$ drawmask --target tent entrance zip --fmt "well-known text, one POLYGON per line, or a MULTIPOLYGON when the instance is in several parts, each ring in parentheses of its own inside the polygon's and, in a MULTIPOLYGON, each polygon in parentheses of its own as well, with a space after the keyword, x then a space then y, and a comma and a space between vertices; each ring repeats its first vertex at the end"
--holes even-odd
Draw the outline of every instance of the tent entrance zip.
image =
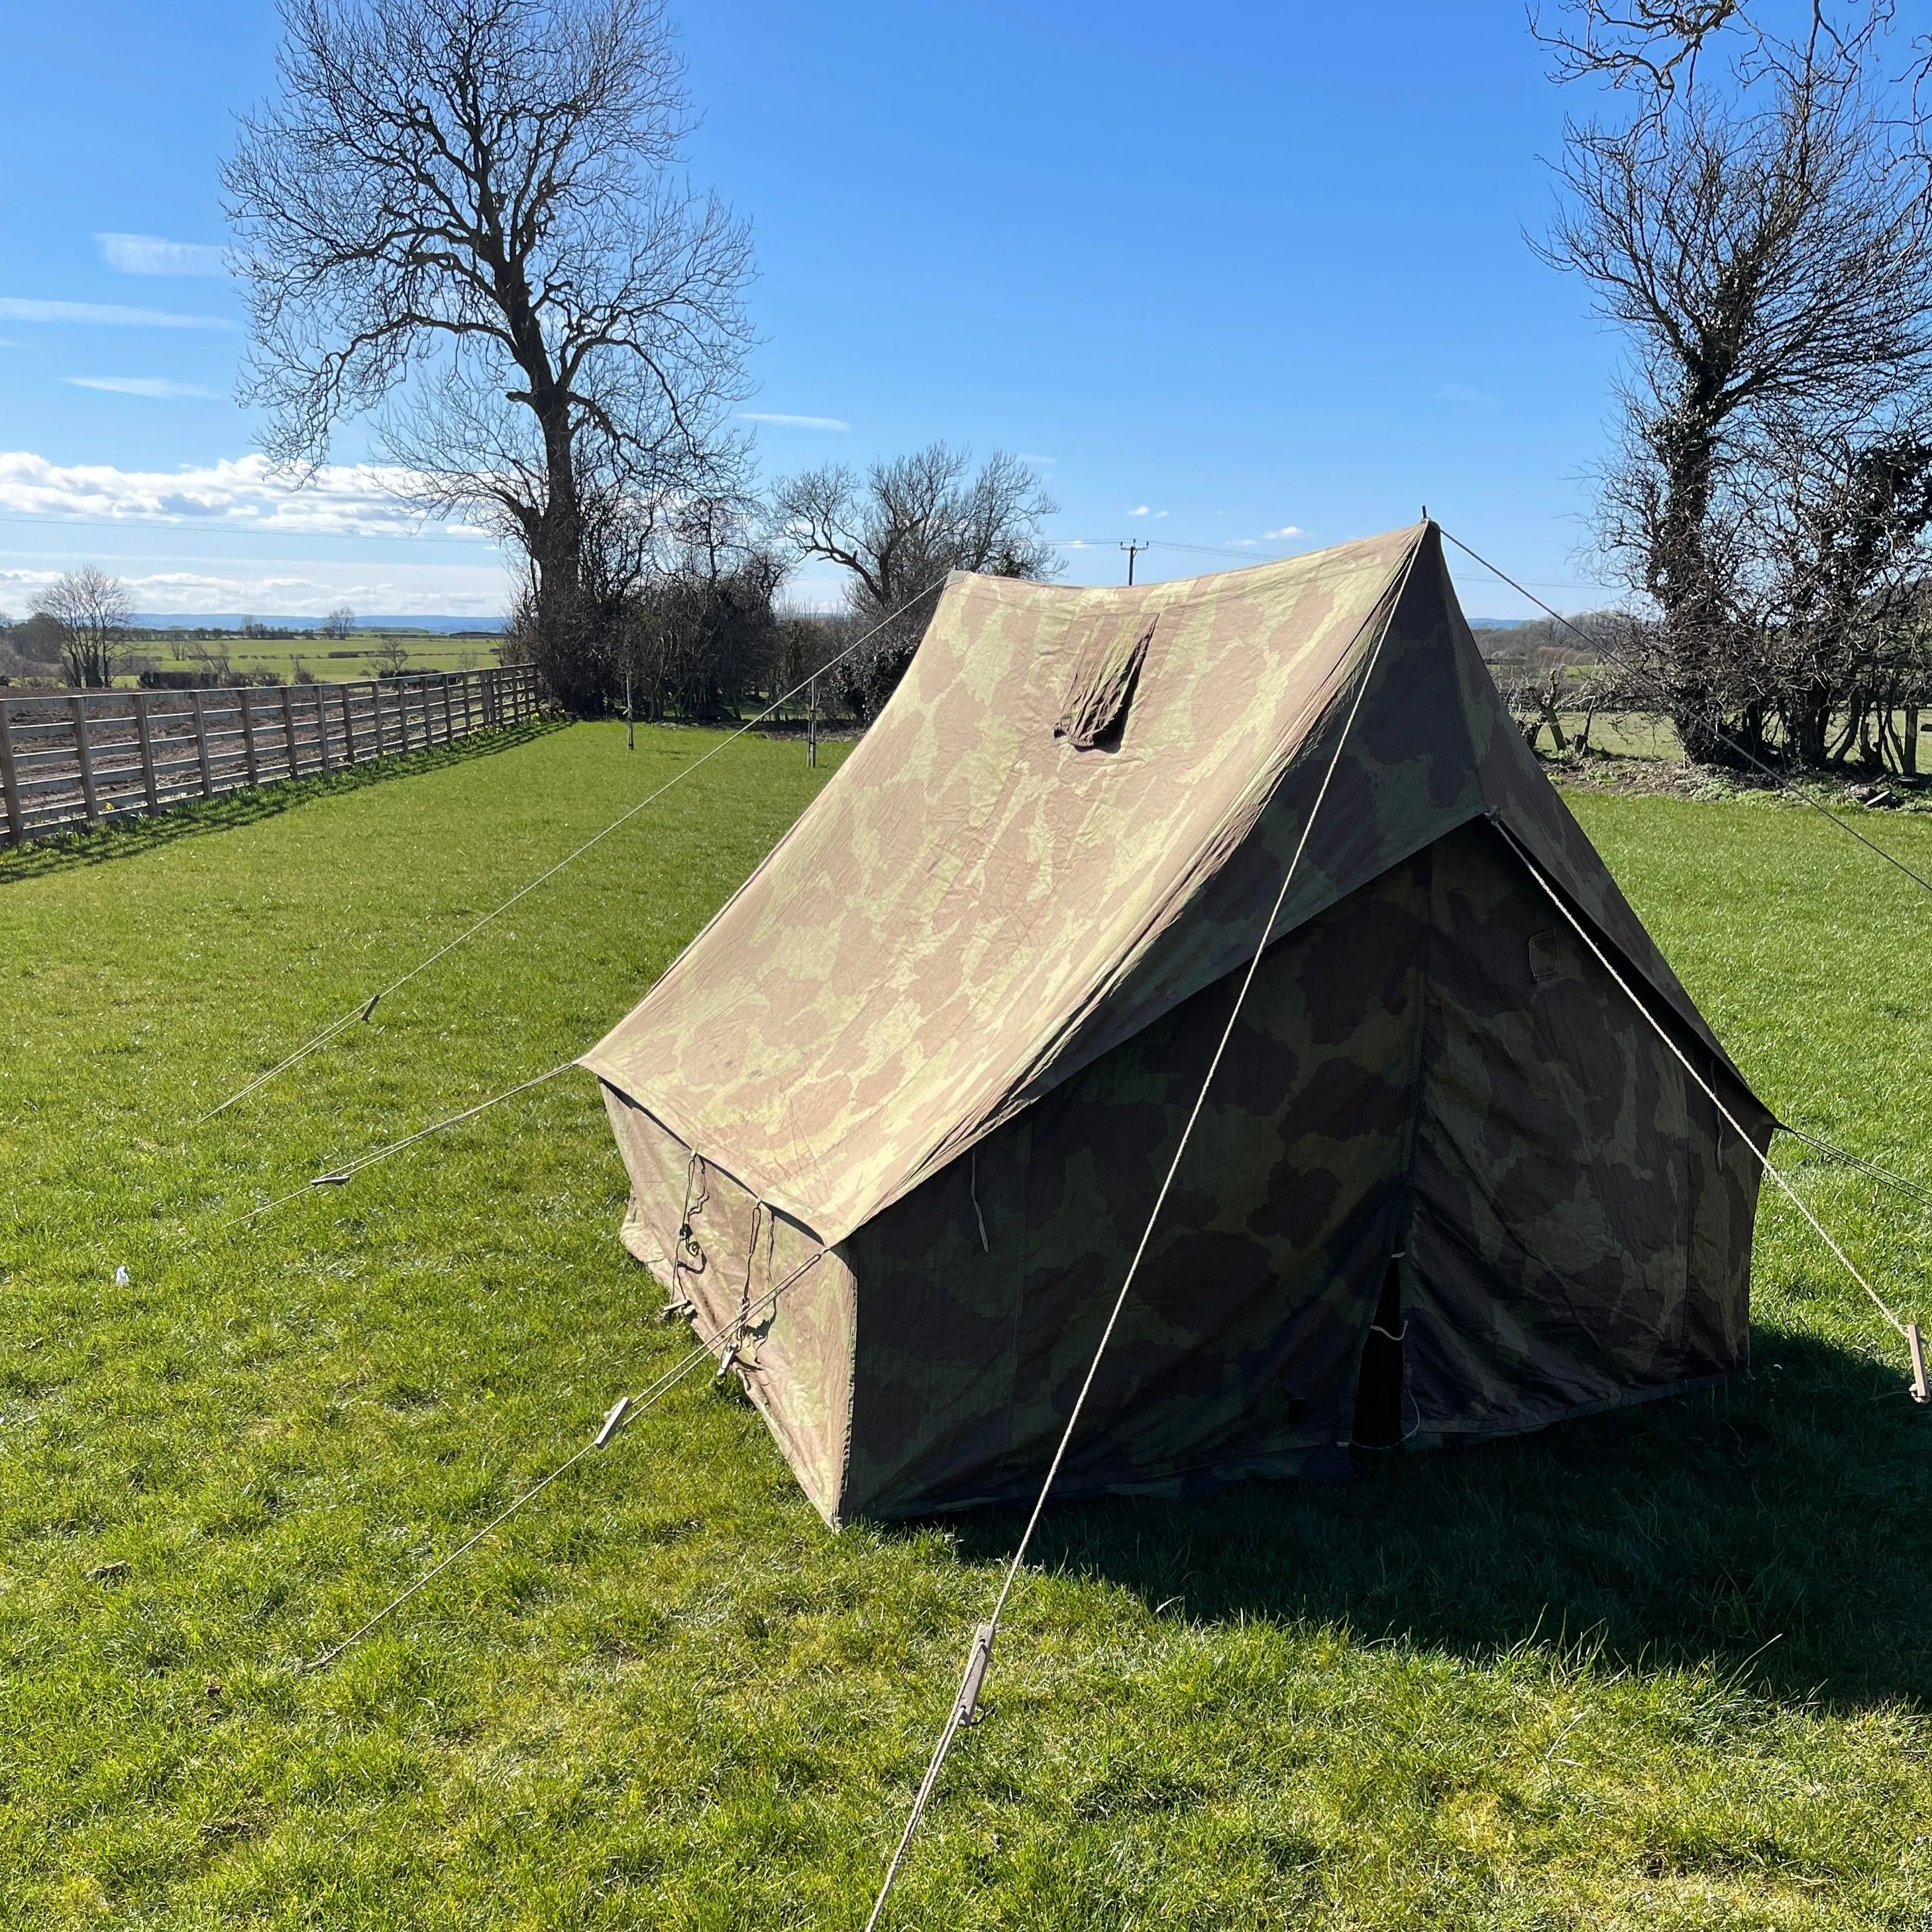
POLYGON ((1361 1354, 1351 1432, 1351 1447, 1376 1449, 1399 1446, 1403 1440, 1404 1337, 1406 1329, 1402 1312, 1400 1256, 1390 1257, 1374 1316, 1366 1334, 1361 1354))

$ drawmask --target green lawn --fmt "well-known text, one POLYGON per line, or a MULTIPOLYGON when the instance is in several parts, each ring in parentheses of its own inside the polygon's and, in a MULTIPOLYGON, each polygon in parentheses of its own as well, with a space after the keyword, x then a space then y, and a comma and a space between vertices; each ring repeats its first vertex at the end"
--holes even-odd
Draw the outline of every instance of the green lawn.
MULTIPOLYGON (((684 1346, 615 1238, 624 1181, 591 1082, 576 1074, 243 1231, 218 1224, 318 1170, 567 1058, 626 1009, 812 794, 802 747, 746 737, 290 1080, 198 1132, 194 1115, 716 742, 715 734, 584 725, 217 805, 0 862, 0 1919, 8 1927, 856 1928, 1018 1526, 1010 1516, 832 1535, 805 1503, 750 1408, 696 1376, 326 1674, 293 1671, 565 1454, 684 1346)), ((1249 1486, 1187 1506, 1122 1503, 1052 1512, 1000 1640, 983 1725, 963 1739, 897 1898, 892 1924, 950 1927, 1932 1928, 1932 1420, 1906 1401, 1893 1338, 1768 1195, 1758 1250, 1755 1378, 1746 1386, 1458 1454, 1382 1455, 1342 1489, 1249 1486)), ((1931 902, 1808 813, 1580 795, 1575 808, 1740 1061, 1784 1115, 1923 1178, 1931 902)), ((1816 1163, 1799 1184, 1898 1299, 1930 1316, 1925 1212, 1816 1163)), ((1932 824, 1870 814, 1865 826, 1932 866, 1932 824)))
MULTIPOLYGON (((435 632, 357 631, 346 641, 319 634, 260 640, 230 637, 208 647, 226 651, 232 670, 237 674, 272 674, 283 681, 291 681, 302 668, 325 682, 352 681, 374 677, 378 671, 377 652, 392 638, 407 651, 406 671, 424 673, 494 667, 502 639, 494 634, 454 634, 435 632)), ((185 654, 193 643, 163 632, 134 646, 136 654, 152 658, 164 670, 197 670, 203 668, 200 662, 185 654)))

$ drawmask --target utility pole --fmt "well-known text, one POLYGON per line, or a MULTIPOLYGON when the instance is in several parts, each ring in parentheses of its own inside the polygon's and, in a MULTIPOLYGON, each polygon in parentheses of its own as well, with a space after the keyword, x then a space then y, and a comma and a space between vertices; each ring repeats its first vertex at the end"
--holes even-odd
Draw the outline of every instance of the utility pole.
POLYGON ((1138 553, 1150 547, 1150 539, 1122 542, 1120 546, 1128 555, 1126 585, 1131 588, 1134 584, 1135 561, 1138 553))
POLYGON ((818 762, 817 681, 815 674, 808 682, 807 738, 808 767, 815 769, 818 762))

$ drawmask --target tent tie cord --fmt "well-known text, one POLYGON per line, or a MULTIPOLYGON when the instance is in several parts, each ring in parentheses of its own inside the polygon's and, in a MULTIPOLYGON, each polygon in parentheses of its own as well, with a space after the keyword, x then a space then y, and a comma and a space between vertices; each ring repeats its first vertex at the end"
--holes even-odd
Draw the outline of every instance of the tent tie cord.
MULTIPOLYGON (((1592 639, 1581 628, 1444 528, 1441 532, 1445 539, 1574 634, 1592 652, 1601 654, 1648 686, 1653 694, 1670 703, 1672 695, 1657 675, 1625 658, 1601 640, 1592 639)), ((1848 821, 1807 794, 1787 776, 1739 745, 1732 748, 1759 772, 1864 845, 1927 892, 1932 895, 1932 882, 1848 821)), ((1702 714, 1702 722, 1716 729, 1723 722, 1714 712, 1702 714)))
POLYGON ((935 578, 819 669, 725 737, 484 915, 350 1011, 329 1022, 283 1060, 234 1091, 194 1123, 198 1128, 286 1072, 352 1025, 370 1019, 378 1003, 395 992, 480 932, 542 884, 579 858, 740 738, 767 720, 820 677, 851 656, 946 580, 944 574, 935 578))
POLYGON ((1529 872, 1616 985, 1640 1012, 1751 1154, 1893 1329, 1906 1341, 1912 1362, 1912 1400, 1922 1404, 1932 1400, 1932 1388, 1928 1387, 1918 1324, 1904 1320, 1892 1310, 1826 1228, 1783 1172, 1756 1145, 1717 1092, 1643 1000, 1639 996, 1522 843, 1500 819, 1493 820, 1529 872))
POLYGON ((579 1064, 574 1058, 486 1100, 352 1160, 338 1169, 314 1175, 304 1184, 230 1221, 220 1223, 214 1232, 221 1232, 252 1222, 316 1188, 344 1186, 364 1170, 417 1143, 465 1122, 508 1100, 542 1086, 579 1064))
POLYGON ((1932 1206, 1932 1192, 1918 1184, 1893 1172, 1788 1122, 1780 1120, 1776 1123, 1776 1130, 1803 1142, 1828 1159, 1849 1167, 1927 1206, 1932 1206))
POLYGON ((1378 626, 1364 658, 1346 719, 1273 904, 1262 923, 1254 951, 1139 1240, 1084 1377, 1018 1546, 1009 1561, 989 1618, 978 1628, 953 1705, 940 1732, 863 1930, 874 1932, 955 1741, 975 1714, 1000 1622, 1138 1272, 1280 916, 1346 748, 1394 615, 1412 574, 1418 550, 1412 548, 1399 577, 1370 617, 1378 626))
POLYGON ((620 1396, 603 1418, 594 1436, 535 1483, 448 1554, 426 1570, 338 1642, 307 1661, 297 1661, 296 1674, 309 1676, 324 1670, 586 1457, 607 1447, 622 1430, 651 1408, 723 1343, 728 1363, 746 1320, 761 1318, 782 1294, 823 1259, 827 1250, 821 1246, 760 1299, 755 1311, 742 1310, 710 1336, 705 1337, 635 1396, 620 1396))

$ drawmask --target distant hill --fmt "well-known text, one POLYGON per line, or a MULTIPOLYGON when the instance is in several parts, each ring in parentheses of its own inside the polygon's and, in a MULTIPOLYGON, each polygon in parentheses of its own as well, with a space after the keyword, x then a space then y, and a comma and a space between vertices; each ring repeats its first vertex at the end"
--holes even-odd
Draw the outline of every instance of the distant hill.
MULTIPOLYGON (((245 616, 274 629, 317 630, 326 620, 316 614, 286 616, 266 613, 136 613, 132 620, 136 627, 148 629, 238 628, 245 616)), ((500 618, 416 614, 396 615, 357 613, 357 628, 443 633, 500 635, 502 627, 500 618)))

